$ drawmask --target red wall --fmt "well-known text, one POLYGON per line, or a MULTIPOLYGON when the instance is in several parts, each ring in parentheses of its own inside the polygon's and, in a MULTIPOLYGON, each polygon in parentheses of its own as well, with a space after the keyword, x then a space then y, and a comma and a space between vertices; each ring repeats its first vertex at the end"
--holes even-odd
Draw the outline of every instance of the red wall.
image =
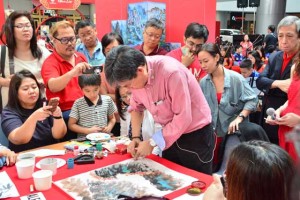
MULTIPOLYGON (((151 2, 161 2, 166 3, 166 42, 183 42, 183 37, 186 26, 191 22, 198 22, 207 26, 210 32, 209 39, 210 43, 215 41, 216 11, 216 0, 151 0, 151 2)), ((95 0, 96 22, 99 39, 106 33, 111 31, 111 20, 122 20, 127 19, 127 7, 129 3, 144 2, 140 0, 95 0)))

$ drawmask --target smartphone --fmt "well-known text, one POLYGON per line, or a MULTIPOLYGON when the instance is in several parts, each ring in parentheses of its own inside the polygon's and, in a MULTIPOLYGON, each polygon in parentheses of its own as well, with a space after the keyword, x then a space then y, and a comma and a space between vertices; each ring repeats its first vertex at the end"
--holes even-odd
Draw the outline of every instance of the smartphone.
POLYGON ((182 50, 182 54, 185 56, 188 55, 189 51, 189 49, 185 47, 184 47, 180 50, 182 50))
POLYGON ((101 65, 97 66, 91 66, 91 68, 90 69, 86 69, 84 72, 83 70, 83 74, 100 74, 102 72, 103 68, 103 66, 99 66, 101 65))
POLYGON ((53 107, 49 109, 49 111, 54 112, 56 109, 59 103, 59 97, 53 97, 55 98, 51 98, 48 103, 48 106, 52 106, 53 107))

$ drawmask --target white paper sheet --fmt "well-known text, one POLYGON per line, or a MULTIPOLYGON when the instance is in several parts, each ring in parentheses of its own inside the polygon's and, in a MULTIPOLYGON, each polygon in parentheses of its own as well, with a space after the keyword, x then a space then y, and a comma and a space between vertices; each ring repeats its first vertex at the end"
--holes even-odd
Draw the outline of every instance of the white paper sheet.
POLYGON ((0 173, 0 199, 5 198, 12 197, 16 197, 20 196, 19 193, 16 188, 14 184, 8 175, 5 171, 1 172, 0 173))
POLYGON ((36 150, 27 152, 25 153, 31 153, 35 154, 36 157, 43 157, 50 156, 63 155, 65 154, 65 150, 61 150, 45 149, 38 149, 40 150, 36 150))

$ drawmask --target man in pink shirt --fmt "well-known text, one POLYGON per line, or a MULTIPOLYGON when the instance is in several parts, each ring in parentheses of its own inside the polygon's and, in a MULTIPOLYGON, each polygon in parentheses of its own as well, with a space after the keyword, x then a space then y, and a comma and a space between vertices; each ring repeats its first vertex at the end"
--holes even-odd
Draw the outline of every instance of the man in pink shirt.
POLYGON ((156 145, 163 151, 162 156, 167 159, 183 166, 208 174, 212 174, 212 160, 215 141, 211 124, 211 114, 209 107, 197 81, 187 68, 175 59, 167 56, 159 56, 145 57, 139 50, 124 46, 119 46, 111 51, 111 53, 107 56, 105 66, 105 74, 109 83, 128 88, 132 95, 130 105, 132 110, 131 114, 132 130, 132 141, 128 147, 128 152, 130 152, 135 159, 149 155, 156 145), (142 120, 142 113, 146 108, 153 116, 155 122, 161 124, 163 128, 154 134, 150 140, 140 141, 140 131, 142 120))
POLYGON ((195 22, 188 24, 184 36, 184 46, 180 48, 176 49, 172 51, 165 55, 175 58, 188 68, 196 78, 198 81, 206 75, 206 73, 202 70, 200 65, 198 59, 197 55, 202 45, 206 42, 208 38, 209 32, 206 26, 195 22))

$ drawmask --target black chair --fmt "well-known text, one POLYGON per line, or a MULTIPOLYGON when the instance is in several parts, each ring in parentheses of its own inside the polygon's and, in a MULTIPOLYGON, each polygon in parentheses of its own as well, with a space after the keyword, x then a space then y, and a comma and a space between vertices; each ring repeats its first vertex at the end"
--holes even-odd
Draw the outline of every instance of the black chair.
POLYGON ((260 125, 250 122, 244 122, 239 124, 239 131, 238 131, 233 134, 227 134, 224 138, 221 144, 218 155, 219 164, 215 167, 214 172, 218 174, 223 174, 226 169, 227 162, 229 158, 231 151, 242 142, 253 140, 259 140, 266 141, 270 142, 264 130, 260 125))

